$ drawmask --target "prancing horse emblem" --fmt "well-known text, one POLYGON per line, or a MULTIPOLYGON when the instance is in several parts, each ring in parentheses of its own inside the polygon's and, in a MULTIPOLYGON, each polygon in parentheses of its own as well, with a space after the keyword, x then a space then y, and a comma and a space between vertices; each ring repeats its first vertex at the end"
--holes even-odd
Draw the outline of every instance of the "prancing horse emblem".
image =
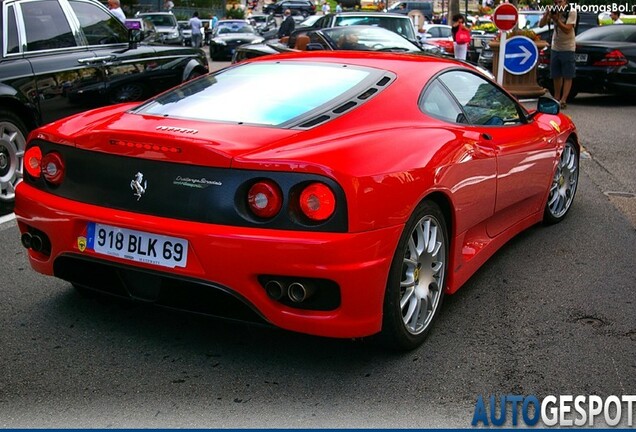
POLYGON ((137 197, 137 201, 139 201, 141 197, 145 192, 147 188, 147 181, 143 181, 143 175, 140 171, 135 175, 135 179, 131 181, 130 185, 131 189, 135 192, 133 195, 137 197))

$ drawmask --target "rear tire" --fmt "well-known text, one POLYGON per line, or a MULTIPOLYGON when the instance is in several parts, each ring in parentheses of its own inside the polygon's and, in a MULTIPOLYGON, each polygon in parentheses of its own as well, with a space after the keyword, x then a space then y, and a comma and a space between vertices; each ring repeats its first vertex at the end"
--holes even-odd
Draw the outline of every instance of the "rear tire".
POLYGON ((23 162, 26 143, 27 129, 24 123, 14 113, 4 110, 0 110, 0 202, 4 202, 6 206, 10 206, 15 200, 15 189, 17 185, 23 178, 23 162))
POLYGON ((389 348, 403 351, 415 349, 422 344, 428 335, 441 308, 446 282, 449 249, 450 247, 445 219, 438 205, 430 201, 425 201, 418 206, 406 225, 399 242, 391 265, 385 295, 383 315, 383 326, 381 334, 383 341, 389 348))

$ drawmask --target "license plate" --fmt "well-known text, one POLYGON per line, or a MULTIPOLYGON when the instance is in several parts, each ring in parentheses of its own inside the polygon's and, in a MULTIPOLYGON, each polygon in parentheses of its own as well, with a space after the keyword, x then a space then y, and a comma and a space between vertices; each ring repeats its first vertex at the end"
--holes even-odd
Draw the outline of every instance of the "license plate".
POLYGON ((187 262, 188 242, 184 239, 132 230, 90 222, 88 226, 87 234, 87 248, 95 251, 96 253, 125 259, 132 261, 152 264, 170 268, 185 267, 187 262))
POLYGON ((586 63, 588 59, 588 54, 575 54, 575 62, 578 63, 586 63))

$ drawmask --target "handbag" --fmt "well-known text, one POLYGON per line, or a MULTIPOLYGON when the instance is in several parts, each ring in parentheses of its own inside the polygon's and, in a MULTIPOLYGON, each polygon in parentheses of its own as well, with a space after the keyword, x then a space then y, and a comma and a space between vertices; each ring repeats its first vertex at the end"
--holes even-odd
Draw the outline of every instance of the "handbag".
POLYGON ((458 30, 456 34, 456 40, 455 40, 457 44, 467 44, 469 43, 471 39, 471 35, 470 31, 466 28, 462 26, 458 30))

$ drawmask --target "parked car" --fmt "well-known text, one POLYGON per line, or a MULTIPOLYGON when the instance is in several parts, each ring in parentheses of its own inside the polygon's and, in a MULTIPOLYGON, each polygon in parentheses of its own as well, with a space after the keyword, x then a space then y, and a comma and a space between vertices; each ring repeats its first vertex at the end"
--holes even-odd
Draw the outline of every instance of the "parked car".
POLYGON ((425 41, 430 42, 440 40, 452 40, 452 27, 448 25, 436 24, 425 24, 417 34, 417 36, 420 42, 425 41))
POLYGON ((136 18, 127 18, 124 23, 126 27, 130 30, 138 30, 139 41, 143 41, 145 43, 150 43, 159 42, 159 38, 160 39, 152 22, 146 19, 136 18))
POLYGON ((161 39, 161 42, 165 44, 170 44, 183 45, 183 37, 179 25, 175 16, 170 12, 153 12, 151 13, 141 13, 136 15, 136 17, 150 20, 154 26, 161 39))
MULTIPOLYGON (((587 30, 576 37, 576 49, 575 53, 576 73, 570 93, 569 100, 574 99, 579 92, 607 94, 629 95, 636 96, 636 24, 623 24, 597 27, 587 30)), ((540 61, 537 69, 538 81, 541 86, 553 90, 553 84, 549 73, 550 49, 545 49, 540 54, 540 61)))
POLYGON ((433 17, 433 1, 418 1, 402 0, 400 1, 395 1, 388 7, 387 12, 394 13, 407 14, 413 11, 418 11, 429 20, 433 17))
POLYGON ((202 50, 137 43, 134 31, 130 31, 101 4, 90 0, 4 0, 0 6, 0 20, 3 24, 0 48, 0 161, 0 201, 13 201, 15 187, 22 177, 23 165, 23 152, 27 133, 39 125, 97 106, 145 99, 194 77, 208 72, 207 58, 202 50))
POLYGON ((266 39, 277 37, 278 25, 273 15, 267 14, 253 13, 248 19, 248 20, 255 30, 266 39))
POLYGON ((182 36, 182 44, 185 46, 189 46, 191 45, 192 37, 192 32, 191 27, 189 21, 178 21, 179 28, 182 36))
POLYGON ((219 60, 231 58, 236 48, 243 44, 250 43, 260 43, 265 39, 255 31, 255 29, 244 20, 220 20, 214 28, 210 42, 210 56, 212 60, 219 60))
POLYGON ((317 20, 311 28, 316 29, 326 28, 351 25, 368 25, 381 27, 392 31, 402 36, 413 43, 418 43, 414 27, 410 19, 405 15, 381 12, 344 12, 340 13, 332 13, 324 15, 317 20))
POLYGON ((328 53, 292 53, 257 59, 206 75, 141 104, 131 103, 94 111, 46 126, 31 136, 24 156, 29 160, 24 181, 18 186, 15 213, 29 262, 36 271, 66 280, 81 291, 96 290, 139 301, 264 322, 292 331, 329 337, 354 338, 379 334, 391 348, 410 350, 422 344, 440 312, 444 295, 456 292, 484 262, 516 234, 540 222, 552 224, 562 221, 571 209, 578 183, 580 147, 574 123, 560 112, 558 101, 542 97, 535 112, 528 112, 514 97, 471 67, 449 59, 401 54, 333 51, 328 53))
POLYGON ((267 14, 282 15, 286 9, 289 9, 292 13, 306 17, 310 15, 314 15, 316 12, 316 5, 310 0, 282 0, 277 2, 264 5, 263 12, 267 14))
POLYGON ((232 61, 234 63, 266 55, 299 51, 314 51, 325 50, 329 51, 346 50, 380 51, 425 54, 437 54, 438 50, 434 46, 426 44, 424 48, 411 42, 395 33, 380 27, 368 26, 344 26, 315 30, 296 30, 286 43, 282 43, 277 40, 272 40, 257 44, 245 44, 236 49, 232 61))

